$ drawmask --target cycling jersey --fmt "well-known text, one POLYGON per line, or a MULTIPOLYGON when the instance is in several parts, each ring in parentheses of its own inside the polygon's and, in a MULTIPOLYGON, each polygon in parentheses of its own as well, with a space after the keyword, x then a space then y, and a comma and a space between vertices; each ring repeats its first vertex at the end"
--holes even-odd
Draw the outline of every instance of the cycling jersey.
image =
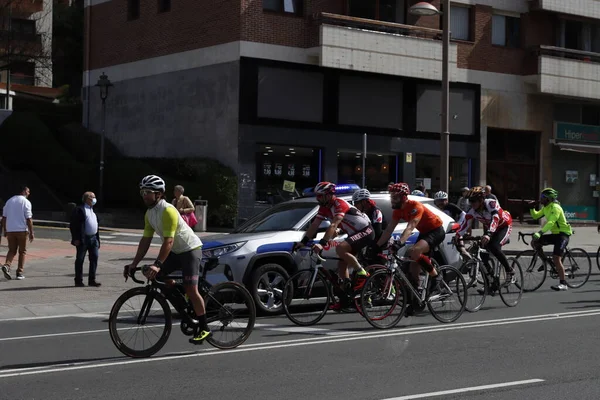
POLYGON ((384 217, 382 211, 378 208, 373 200, 369 200, 371 205, 371 209, 368 215, 371 221, 372 226, 375 232, 376 239, 378 239, 387 226, 387 222, 384 217))
POLYGON ((428 209, 420 202, 413 200, 406 200, 402 207, 393 211, 393 220, 403 220, 408 222, 414 219, 419 219, 419 222, 416 227, 417 230, 422 233, 426 233, 434 230, 442 226, 443 224, 442 220, 432 211, 428 209))
POLYGON ((201 248, 202 242, 192 229, 187 225, 174 206, 161 199, 155 206, 147 210, 144 218, 145 222, 143 237, 151 237, 156 232, 164 242, 164 238, 174 238, 174 242, 171 251, 176 254, 179 254, 201 248))
POLYGON ((499 228, 503 228, 507 226, 512 226, 512 217, 509 212, 502 209, 497 201, 493 199, 485 199, 483 202, 483 209, 481 212, 471 208, 466 215, 464 220, 458 233, 461 237, 471 227, 473 219, 482 223, 486 232, 492 234, 499 228))
POLYGON ((333 221, 334 217, 342 216, 343 218, 339 226, 343 231, 349 235, 359 232, 370 226, 370 219, 356 208, 352 206, 346 201, 337 197, 330 207, 320 206, 316 218, 321 220, 328 219, 333 221))
POLYGON ((443 212, 451 217, 460 224, 462 224, 463 220, 465 217, 466 213, 456 205, 452 203, 447 203, 445 207, 442 210, 443 212))
POLYGON ((530 212, 531 216, 536 220, 544 216, 547 220, 546 224, 542 227, 541 232, 544 233, 550 230, 554 234, 563 233, 567 235, 572 235, 572 230, 570 225, 567 221, 563 210, 558 202, 551 202, 539 210, 531 209, 530 212))

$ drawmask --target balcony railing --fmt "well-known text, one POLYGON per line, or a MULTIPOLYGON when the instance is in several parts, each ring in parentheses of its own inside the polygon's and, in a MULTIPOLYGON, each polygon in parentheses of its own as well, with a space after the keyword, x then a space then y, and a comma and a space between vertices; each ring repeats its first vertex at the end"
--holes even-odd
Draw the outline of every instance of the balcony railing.
POLYGON ((539 56, 549 56, 568 59, 578 60, 584 62, 589 62, 600 63, 600 53, 591 52, 582 50, 570 49, 552 46, 541 45, 533 49, 534 53, 539 56))
POLYGON ((322 12, 316 15, 314 19, 320 24, 324 23, 327 24, 354 28, 393 34, 423 38, 441 40, 442 36, 442 31, 437 29, 402 24, 343 15, 327 13, 322 12))

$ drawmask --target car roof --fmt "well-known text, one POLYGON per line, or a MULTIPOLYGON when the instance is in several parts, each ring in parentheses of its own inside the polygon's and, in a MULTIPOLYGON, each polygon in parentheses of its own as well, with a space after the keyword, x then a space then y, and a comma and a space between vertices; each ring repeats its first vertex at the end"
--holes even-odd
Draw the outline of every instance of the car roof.
MULTIPOLYGON (((427 197, 408 195, 408 199, 417 201, 425 203, 433 203, 434 199, 427 197)), ((389 198, 389 192, 371 192, 371 198, 376 199, 389 198)), ((300 202, 312 202, 316 203, 315 197, 301 197, 289 201, 300 202)), ((337 197, 347 201, 352 201, 352 195, 348 195, 344 194, 337 197)))

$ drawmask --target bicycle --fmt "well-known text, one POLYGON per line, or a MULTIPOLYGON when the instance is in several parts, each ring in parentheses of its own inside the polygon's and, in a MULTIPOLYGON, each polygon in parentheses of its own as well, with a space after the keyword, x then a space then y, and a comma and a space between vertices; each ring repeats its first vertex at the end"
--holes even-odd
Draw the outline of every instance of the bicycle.
POLYGON ((455 322, 464 312, 467 299, 466 281, 458 269, 449 265, 439 266, 433 257, 431 261, 438 273, 442 278, 440 282, 440 292, 431 295, 429 285, 429 274, 422 269, 416 289, 407 277, 405 271, 414 260, 404 256, 400 257, 396 254, 401 247, 392 244, 390 250, 386 251, 388 260, 386 268, 374 272, 367 280, 360 296, 360 304, 363 315, 369 324, 378 329, 387 329, 395 327, 405 314, 407 303, 407 294, 411 294, 413 298, 412 302, 416 312, 422 311, 427 307, 435 319, 443 323, 455 322), (457 310, 449 317, 443 317, 444 313, 435 307, 444 305, 457 306, 457 310), (394 311, 399 311, 386 326, 380 322, 392 315, 394 311), (387 306, 391 307, 381 315, 376 314, 377 309, 387 306))
MULTIPOLYGON (((348 293, 350 288, 342 287, 337 272, 324 267, 322 263, 327 260, 333 260, 338 258, 324 258, 310 249, 308 256, 311 262, 309 268, 300 270, 291 276, 285 283, 283 293, 283 308, 286 315, 294 324, 301 326, 309 326, 317 323, 326 315, 330 305, 345 298, 353 301, 345 307, 340 308, 340 312, 362 312, 359 305, 359 298, 348 293), (306 316, 306 320, 301 320, 302 316, 306 316)), ((384 266, 372 265, 365 268, 368 272, 384 266)), ((352 281, 357 277, 354 273, 352 281)), ((365 260, 362 256, 358 260, 365 260)))
POLYGON ((467 301, 466 310, 470 312, 477 312, 483 305, 488 294, 493 297, 497 291, 503 303, 508 307, 514 307, 521 301, 523 290, 522 284, 523 280, 523 271, 518 261, 513 257, 507 257, 509 263, 515 272, 514 280, 507 282, 506 276, 506 272, 497 259, 481 246, 481 242, 482 236, 465 236, 460 239, 465 242, 473 242, 473 245, 468 249, 471 259, 465 261, 460 269, 462 273, 468 275, 468 279, 467 290, 474 289, 469 291, 467 301), (513 293, 511 290, 514 285, 517 290, 513 293), (482 260, 487 257, 487 261, 482 260))
MULTIPOLYGON (((536 290, 541 287, 545 280, 548 272, 548 265, 550 268, 550 276, 554 279, 558 279, 558 274, 552 257, 547 257, 540 245, 538 248, 525 250, 518 254, 516 258, 520 259, 528 260, 523 283, 525 292, 531 292, 536 290), (541 265, 535 263, 541 259, 541 265)), ((565 271, 565 280, 569 288, 580 288, 587 282, 591 274, 591 260, 589 254, 584 250, 580 248, 569 249, 567 246, 562 257, 562 261, 565 271)), ((525 236, 533 236, 533 233, 525 233, 519 232, 517 237, 527 245, 531 244, 525 240, 525 236)))
MULTIPOLYGON (((169 303, 172 305, 181 318, 180 329, 185 336, 193 336, 195 328, 194 321, 195 313, 191 303, 185 294, 182 277, 169 275, 146 281, 146 286, 129 289, 116 300, 111 310, 109 318, 109 330, 111 339, 117 349, 127 356, 135 358, 149 357, 155 354, 166 344, 172 330, 172 313, 169 303), (145 328, 160 328, 162 333, 150 336, 145 333, 139 337, 135 333, 133 347, 124 342, 126 336, 135 326, 145 328), (155 344, 140 349, 134 348, 140 339, 142 346, 154 336, 158 339, 155 344), (137 296, 139 308, 128 303, 129 310, 122 309, 124 305, 137 296), (133 318, 125 319, 119 317, 119 311, 131 312, 133 318), (117 322, 124 322, 130 326, 126 328, 117 328, 117 322), (158 315, 153 317, 149 316, 151 311, 158 311, 158 315)), ((212 285, 206 281, 206 274, 218 266, 218 258, 211 258, 204 264, 199 281, 199 291, 205 302, 207 321, 213 335, 205 340, 213 346, 220 349, 232 349, 244 343, 252 332, 256 317, 255 303, 247 289, 235 282, 227 281, 212 285), (231 328, 238 313, 242 319, 239 328, 233 328, 241 333, 238 338, 228 342, 220 339, 225 333, 226 328, 231 328)), ((135 282, 144 286, 145 282, 134 277, 138 270, 144 272, 151 266, 145 265, 129 270, 129 276, 135 282)))
MULTIPOLYGON (((596 253, 596 264, 599 270, 600 270, 600 245, 596 253)), ((600 224, 598 227, 598 233, 600 233, 600 224)))

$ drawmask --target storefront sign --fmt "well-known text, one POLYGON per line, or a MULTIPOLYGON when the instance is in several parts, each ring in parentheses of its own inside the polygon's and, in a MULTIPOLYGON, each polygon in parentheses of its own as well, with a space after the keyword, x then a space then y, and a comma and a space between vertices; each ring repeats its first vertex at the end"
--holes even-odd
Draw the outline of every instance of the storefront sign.
POLYGON ((283 185, 283 191, 290 192, 294 192, 295 188, 295 182, 291 181, 284 180, 283 185))
POLYGON ((266 176, 270 176, 272 172, 271 169, 271 163, 269 162, 265 162, 263 165, 263 174, 266 176))
POLYGON ((305 177, 310 177, 310 165, 306 165, 305 163, 302 168, 302 175, 305 177))
POLYGON ((578 179, 578 171, 572 170, 567 170, 566 173, 566 183, 575 183, 578 179))
POLYGON ((595 221, 596 219, 597 210, 596 207, 576 206, 567 206, 563 205, 562 207, 565 213, 567 220, 580 220, 595 221))
POLYGON ((565 141, 577 143, 583 143, 600 144, 600 126, 586 125, 569 123, 559 122, 555 122, 555 139, 561 141, 565 141))
POLYGON ((406 163, 412 163, 412 153, 406 153, 406 163))
POLYGON ((276 163, 274 172, 275 176, 281 176, 282 174, 282 164, 280 163, 276 163))
POLYGON ((295 176, 295 165, 293 164, 288 164, 288 176, 293 177, 295 176))

